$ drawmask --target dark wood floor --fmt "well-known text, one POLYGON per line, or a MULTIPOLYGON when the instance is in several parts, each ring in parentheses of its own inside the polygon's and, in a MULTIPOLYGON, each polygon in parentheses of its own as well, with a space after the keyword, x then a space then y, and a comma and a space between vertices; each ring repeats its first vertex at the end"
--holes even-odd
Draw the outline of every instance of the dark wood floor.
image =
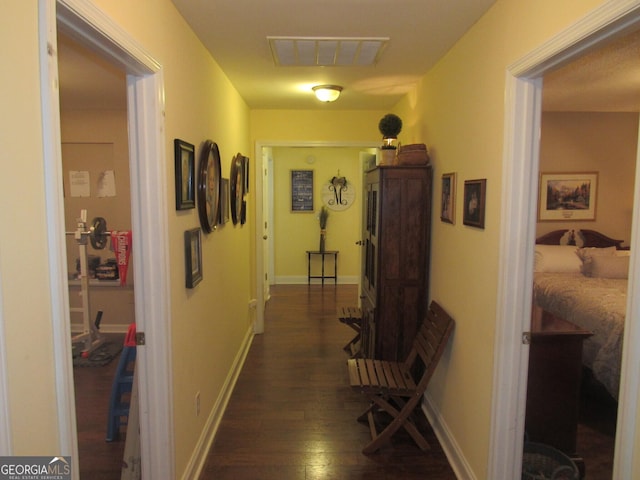
MULTIPOLYGON (((117 357, 105 366, 95 367, 74 367, 74 379, 76 391, 76 415, 78 438, 79 462, 80 478, 94 480, 111 480, 120 479, 126 434, 121 435, 120 441, 106 442, 108 409, 111 388, 119 358, 117 357)), ((122 343, 125 335, 103 335, 107 340, 122 343)))
MULTIPOLYGON (((364 479, 455 479, 454 474, 428 426, 421 427, 432 446, 431 452, 422 453, 402 431, 394 438, 392 445, 374 455, 365 456, 359 451, 369 439, 368 427, 354 420, 366 406, 366 400, 348 387, 346 364, 347 355, 341 348, 353 335, 352 330, 336 321, 336 306, 355 304, 357 300, 356 286, 274 286, 266 314, 264 335, 256 336, 210 452, 201 479, 226 480, 364 479)), ((104 367, 74 368, 81 479, 114 480, 120 478, 124 441, 105 443, 108 400, 117 360, 104 367)), ((615 407, 595 395, 584 399, 581 408, 583 420, 579 428, 579 449, 587 463, 587 480, 606 480, 611 478, 615 415, 615 407)))
POLYGON ((421 452, 407 435, 398 433, 390 446, 373 455, 366 456, 361 453, 362 447, 370 440, 368 427, 355 419, 367 406, 366 398, 349 388, 346 364, 347 355, 341 348, 353 335, 353 331, 336 320, 336 305, 357 305, 357 291, 355 286, 274 286, 267 309, 264 335, 256 336, 222 422, 202 475, 202 479, 320 480, 339 479, 456 479, 431 429, 422 426, 432 447, 430 452, 421 452))
POLYGON ((586 480, 611 480, 613 469, 613 461, 615 446, 615 428, 617 416, 617 404, 600 384, 594 383, 586 371, 585 373, 582 386, 577 442, 577 453, 585 458, 586 480))

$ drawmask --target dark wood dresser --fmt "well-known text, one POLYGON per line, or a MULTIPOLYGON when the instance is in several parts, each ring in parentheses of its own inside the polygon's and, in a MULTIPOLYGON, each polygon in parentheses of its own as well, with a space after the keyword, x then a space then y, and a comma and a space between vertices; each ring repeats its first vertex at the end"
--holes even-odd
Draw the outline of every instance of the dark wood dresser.
POLYGON ((530 337, 529 367, 525 426, 525 430, 530 441, 547 444, 563 452, 575 460, 580 469, 584 469, 583 462, 577 451, 576 444, 582 364, 583 341, 592 335, 592 332, 584 330, 569 322, 534 307, 530 337))

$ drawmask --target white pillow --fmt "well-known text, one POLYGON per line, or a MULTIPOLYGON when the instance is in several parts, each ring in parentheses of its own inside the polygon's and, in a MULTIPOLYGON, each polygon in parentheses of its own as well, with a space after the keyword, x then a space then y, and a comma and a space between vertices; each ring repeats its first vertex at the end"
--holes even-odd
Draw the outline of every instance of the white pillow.
POLYGON ((602 248, 588 247, 578 248, 576 252, 578 256, 582 262, 581 272, 589 277, 592 264, 592 258, 599 256, 611 256, 615 255, 616 251, 616 247, 614 246, 602 248))
POLYGON ((534 272, 579 273, 581 272, 582 262, 577 254, 578 247, 574 246, 556 245, 535 245, 535 253, 534 272))
POLYGON ((593 277, 608 278, 617 278, 624 279, 628 278, 629 261, 630 257, 628 256, 596 256, 591 259, 591 266, 589 276, 593 277))

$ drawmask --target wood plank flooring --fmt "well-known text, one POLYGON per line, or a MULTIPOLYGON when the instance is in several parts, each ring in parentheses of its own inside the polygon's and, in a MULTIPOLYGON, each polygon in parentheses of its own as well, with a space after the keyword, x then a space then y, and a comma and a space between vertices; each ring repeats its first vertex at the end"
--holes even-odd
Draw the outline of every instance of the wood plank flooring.
MULTIPOLYGON (((74 374, 76 410, 76 417, 78 437, 79 462, 80 478, 94 480, 109 480, 120 479, 126 434, 122 434, 120 441, 106 442, 108 410, 111 388, 119 358, 118 356, 105 366, 95 367, 74 367, 74 374)), ((111 341, 122 343, 124 339, 124 334, 108 334, 102 336, 111 341)))
POLYGON ((389 446, 370 456, 363 455, 360 450, 370 440, 368 426, 355 420, 368 406, 365 397, 349 388, 346 364, 347 356, 342 347, 355 333, 336 319, 337 305, 357 305, 357 287, 352 285, 274 286, 265 317, 265 334, 256 336, 208 457, 201 479, 321 480, 338 479, 425 479, 443 480, 456 478, 432 431, 425 422, 420 426, 431 446, 431 451, 421 452, 404 431, 398 433, 389 446))
MULTIPOLYGON (((265 334, 256 336, 208 457, 201 479, 267 480, 396 479, 455 479, 454 474, 428 425, 421 428, 433 448, 428 452, 421 452, 404 432, 398 432, 390 446, 371 456, 361 455, 361 449, 369 439, 368 427, 355 419, 366 407, 366 399, 348 387, 346 364, 347 356, 342 347, 355 333, 336 319, 337 306, 357 304, 357 287, 348 285, 274 286, 266 314, 265 334)), ((117 358, 105 367, 74 368, 81 479, 114 480, 120 478, 124 441, 105 443, 108 400, 115 369, 118 362, 117 358)), ((610 479, 615 427, 615 409, 596 398, 583 397, 582 419, 579 431, 579 451, 586 459, 588 480, 610 479)))

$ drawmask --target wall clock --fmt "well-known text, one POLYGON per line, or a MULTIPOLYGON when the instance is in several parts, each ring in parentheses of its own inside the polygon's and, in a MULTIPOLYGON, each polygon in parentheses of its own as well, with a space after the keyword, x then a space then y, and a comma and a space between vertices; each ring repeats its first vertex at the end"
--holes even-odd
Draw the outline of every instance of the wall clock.
POLYGON ((210 233, 216 226, 218 221, 220 210, 221 170, 221 165, 219 151, 217 144, 210 140, 206 140, 201 150, 197 181, 198 208, 200 221, 202 228, 206 233, 210 233))
POLYGON ((330 182, 323 185, 321 193, 323 202, 330 210, 339 211, 345 210, 351 206, 355 200, 356 192, 353 183, 348 182, 345 177, 333 177, 330 182))

